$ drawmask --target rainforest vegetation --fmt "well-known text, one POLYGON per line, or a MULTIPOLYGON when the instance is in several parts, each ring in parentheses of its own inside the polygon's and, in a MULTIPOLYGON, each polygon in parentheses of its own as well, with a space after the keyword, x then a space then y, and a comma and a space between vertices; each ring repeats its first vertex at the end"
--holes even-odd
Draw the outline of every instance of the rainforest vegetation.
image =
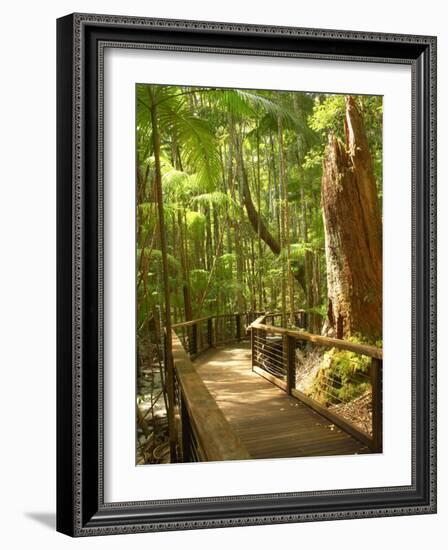
MULTIPOLYGON (((170 349, 170 325, 188 320, 227 313, 276 311, 282 313, 283 325, 294 327, 297 309, 307 312, 307 332, 380 345, 382 336, 382 98, 377 96, 350 96, 310 93, 150 85, 142 84, 136 88, 137 276, 138 433, 144 438, 153 437, 152 449, 157 448, 154 424, 163 424, 170 401, 164 351, 160 345, 163 327, 167 328, 166 348, 170 349)), ((347 353, 334 357, 334 368, 343 368, 347 353)), ((140 462, 159 461, 157 453, 141 458, 140 462)))

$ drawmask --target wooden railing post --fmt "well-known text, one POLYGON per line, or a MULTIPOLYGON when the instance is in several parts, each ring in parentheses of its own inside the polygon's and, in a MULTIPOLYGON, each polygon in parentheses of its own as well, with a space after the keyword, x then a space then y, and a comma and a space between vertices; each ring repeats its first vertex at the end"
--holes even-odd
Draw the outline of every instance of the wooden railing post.
POLYGON ((184 402, 184 400, 181 396, 180 412, 181 416, 182 443, 182 458, 183 462, 191 462, 191 425, 187 409, 184 402))
POLYGON ((198 324, 196 323, 192 325, 191 330, 191 338, 190 355, 194 356, 195 355, 197 354, 198 350, 198 324))
POLYGON ((209 318, 207 321, 207 339, 208 347, 213 347, 214 345, 213 326, 213 318, 209 318))
POLYGON ((215 341, 218 345, 221 341, 221 328, 222 320, 220 317, 216 317, 215 322, 215 328, 214 326, 215 334, 215 341))
POLYGON ((241 340, 241 314, 236 314, 235 318, 236 322, 236 340, 239 341, 241 340))
POLYGON ((371 368, 370 372, 372 392, 372 426, 373 452, 382 452, 383 427, 382 410, 382 360, 374 358, 371 359, 371 368))
POLYGON ((304 328, 307 332, 309 329, 309 312, 304 312, 303 317, 303 324, 301 328, 304 328))
POLYGON ((285 357, 286 361, 287 389, 287 393, 291 394, 292 389, 295 389, 296 383, 296 341, 293 337, 289 335, 285 335, 284 338, 285 357))

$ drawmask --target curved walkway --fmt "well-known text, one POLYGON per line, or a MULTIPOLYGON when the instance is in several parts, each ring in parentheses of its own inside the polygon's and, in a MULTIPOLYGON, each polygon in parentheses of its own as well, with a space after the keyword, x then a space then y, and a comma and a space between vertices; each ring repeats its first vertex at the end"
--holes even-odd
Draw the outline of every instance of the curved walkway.
POLYGON ((323 417, 296 399, 292 397, 251 370, 251 353, 249 344, 242 342, 225 347, 209 350, 201 355, 194 363, 197 371, 233 429, 253 458, 276 458, 354 454, 370 452, 368 448, 323 417))

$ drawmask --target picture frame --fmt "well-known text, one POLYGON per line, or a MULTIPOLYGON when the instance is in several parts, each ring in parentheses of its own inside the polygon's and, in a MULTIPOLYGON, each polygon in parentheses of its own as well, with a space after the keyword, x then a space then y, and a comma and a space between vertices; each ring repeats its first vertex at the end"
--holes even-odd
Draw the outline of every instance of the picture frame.
POLYGON ((57 20, 57 32, 57 339, 57 530, 71 536, 83 536, 280 523, 436 513, 436 38, 424 36, 173 20, 90 14, 73 14, 57 20), (142 501, 105 502, 103 473, 104 341, 104 291, 103 149, 104 48, 113 43, 122 48, 138 50, 143 45, 169 51, 201 51, 222 55, 231 54, 323 60, 410 65, 412 73, 412 275, 412 481, 411 485, 296 492, 285 492, 155 500, 150 495, 142 501))

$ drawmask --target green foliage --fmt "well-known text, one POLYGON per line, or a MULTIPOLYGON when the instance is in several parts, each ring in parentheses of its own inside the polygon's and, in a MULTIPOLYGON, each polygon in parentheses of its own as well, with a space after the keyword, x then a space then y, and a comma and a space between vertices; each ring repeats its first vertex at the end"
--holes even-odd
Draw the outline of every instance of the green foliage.
POLYGON ((204 205, 212 205, 223 208, 231 205, 234 206, 236 205, 229 195, 220 191, 214 191, 196 196, 192 199, 193 204, 204 205))
POLYGON ((358 333, 353 335, 348 339, 352 342, 363 345, 371 345, 375 347, 381 348, 383 347, 383 343, 382 339, 378 339, 374 341, 358 333))
MULTIPOLYGON (((141 259, 142 251, 143 249, 143 257, 151 262, 152 269, 157 269, 161 270, 162 260, 162 254, 161 250, 152 248, 146 248, 142 249, 137 249, 137 263, 139 263, 141 259)), ((167 257, 170 268, 176 271, 180 271, 180 264, 178 260, 172 255, 168 254, 167 257)))
POLYGON ((174 197, 183 195, 191 177, 188 173, 178 170, 174 169, 172 166, 165 163, 165 170, 162 175, 162 179, 164 191, 170 195, 174 197))
POLYGON ((151 110, 152 104, 156 105, 158 116, 157 122, 161 136, 162 142, 168 135, 173 137, 182 144, 181 158, 186 166, 195 167, 190 173, 195 173, 202 184, 208 188, 214 185, 220 173, 220 161, 216 146, 215 136, 209 123, 196 115, 190 108, 186 95, 181 92, 181 88, 165 86, 152 86, 140 84, 137 88, 137 124, 139 140, 138 151, 140 156, 144 156, 150 148, 142 146, 141 141, 151 142, 152 130, 151 110))
POLYGON ((308 121, 310 128, 319 133, 325 137, 330 132, 332 132, 340 137, 343 137, 343 125, 345 110, 345 96, 341 95, 331 95, 323 97, 316 97, 312 115, 309 117, 308 121))
POLYGON ((324 149, 321 145, 317 145, 309 150, 305 156, 303 161, 302 168, 306 171, 314 170, 320 168, 323 160, 323 153, 324 149))
POLYGON ((232 268, 236 260, 236 254, 234 253, 225 253, 227 254, 222 254, 218 259, 219 262, 221 266, 225 268, 232 268))
MULTIPOLYGON (((148 228, 152 228, 155 226, 157 213, 157 207, 156 203, 145 202, 137 205, 137 214, 138 220, 142 223, 146 224, 148 228)), ((163 205, 164 215, 167 219, 171 217, 175 214, 175 207, 173 204, 165 203, 163 205)))
POLYGON ((190 282, 193 293, 201 293, 205 290, 207 283, 209 274, 207 270, 201 269, 195 269, 190 272, 190 282))
POLYGON ((196 241, 204 237, 206 219, 204 215, 198 212, 194 211, 186 211, 186 220, 188 232, 188 236, 192 239, 196 241))
POLYGON ((368 373, 371 361, 370 357, 362 355, 349 351, 332 349, 323 354, 320 367, 311 391, 313 397, 324 403, 337 404, 341 402, 348 402, 362 395, 371 388, 366 374, 368 373))
POLYGON ((305 308, 305 312, 306 311, 310 313, 314 313, 319 315, 323 318, 325 318, 327 313, 328 307, 328 303, 326 299, 324 302, 319 305, 314 306, 309 308, 305 308))
MULTIPOLYGON (((169 281, 173 314, 179 322, 184 316, 184 283, 188 282, 194 312, 206 293, 202 313, 224 313, 238 308, 282 309, 281 280, 287 281, 287 249, 289 245, 296 306, 311 312, 326 314, 325 244, 320 199, 323 154, 329 131, 343 137, 344 96, 309 93, 145 85, 137 85, 137 160, 139 172, 137 219, 138 243, 137 261, 144 246, 146 261, 142 263, 145 294, 139 295, 139 319, 161 303, 163 288, 161 267, 160 236, 157 229, 158 213, 154 185, 153 122, 157 125, 160 136, 160 153, 165 231, 168 247, 169 281), (239 155, 243 161, 253 203, 270 234, 282 247, 280 254, 274 254, 253 227, 243 203, 243 188, 239 155), (280 178, 279 167, 282 146, 290 230, 286 238, 282 233, 285 213, 279 184, 280 178), (307 268, 316 294, 311 305, 299 281, 307 268), (278 135, 280 120, 283 130, 281 142, 278 135), (155 106, 158 120, 151 120, 155 106)), ((376 170, 381 174, 381 98, 362 97, 356 99, 367 124, 376 170)))
MULTIPOLYGON (((298 260, 302 260, 304 257, 306 252, 312 252, 313 250, 312 245, 311 247, 310 243, 304 242, 300 242, 302 243, 297 243, 291 244, 290 249, 290 253, 291 259, 298 260)), ((284 251, 281 252, 284 253, 284 251)))

